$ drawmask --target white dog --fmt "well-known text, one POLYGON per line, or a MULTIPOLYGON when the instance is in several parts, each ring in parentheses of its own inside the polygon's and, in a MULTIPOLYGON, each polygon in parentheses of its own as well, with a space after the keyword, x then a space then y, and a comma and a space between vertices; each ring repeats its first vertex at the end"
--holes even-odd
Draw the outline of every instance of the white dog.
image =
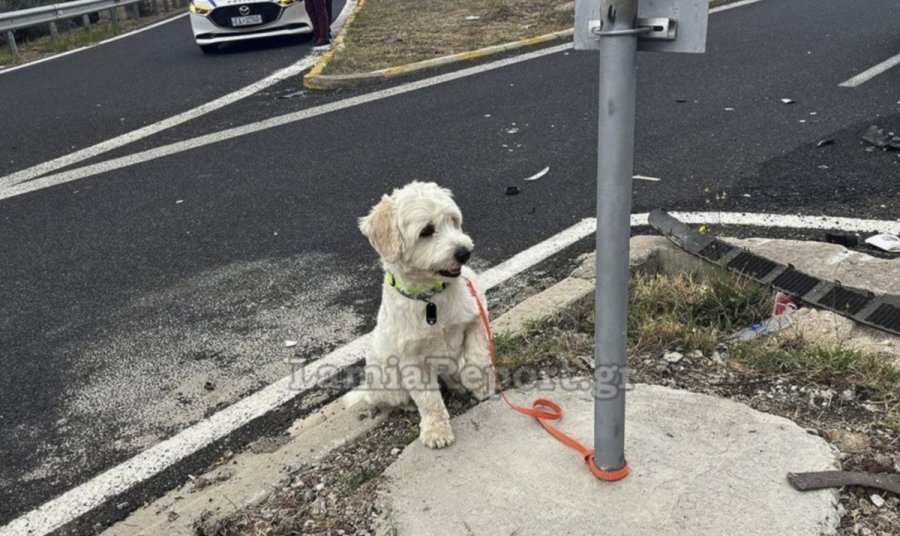
MULTIPOLYGON (((449 191, 433 183, 413 182, 384 197, 359 223, 360 229, 380 256, 386 274, 382 290, 382 300, 366 363, 366 378, 363 385, 344 397, 347 407, 362 401, 375 405, 402 406, 412 399, 420 413, 420 439, 427 447, 438 448, 450 445, 455 439, 437 380, 439 375, 455 388, 463 387, 482 400, 494 393, 495 383, 490 369, 488 339, 477 305, 466 284, 474 278, 474 272, 464 265, 470 257, 474 242, 462 230, 462 216, 449 191)), ((478 291, 481 304, 486 303, 482 292, 478 291)))

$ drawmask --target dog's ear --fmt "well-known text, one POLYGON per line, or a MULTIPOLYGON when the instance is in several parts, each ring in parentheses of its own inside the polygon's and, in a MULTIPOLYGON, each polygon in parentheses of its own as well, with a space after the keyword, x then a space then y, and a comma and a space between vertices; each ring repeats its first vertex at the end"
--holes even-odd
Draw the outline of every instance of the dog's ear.
POLYGON ((372 246, 385 261, 392 262, 400 256, 401 245, 399 233, 395 219, 395 203, 391 197, 384 195, 378 204, 374 206, 368 215, 359 219, 359 227, 363 235, 367 237, 372 246))

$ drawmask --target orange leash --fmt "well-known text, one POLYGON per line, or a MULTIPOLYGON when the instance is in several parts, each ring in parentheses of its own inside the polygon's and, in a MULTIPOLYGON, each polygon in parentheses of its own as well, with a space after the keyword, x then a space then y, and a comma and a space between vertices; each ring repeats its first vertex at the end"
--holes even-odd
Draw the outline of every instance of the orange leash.
POLYGON ((581 454, 585 462, 596 477, 605 481, 618 481, 629 475, 629 467, 626 460, 621 469, 613 471, 606 471, 595 466, 594 451, 587 448, 578 441, 552 425, 548 421, 560 421, 563 415, 563 410, 558 404, 550 400, 541 398, 534 401, 531 407, 521 406, 510 401, 506 396, 500 384, 496 368, 492 332, 486 311, 471 282, 467 280, 466 284, 469 291, 478 306, 480 316, 487 335, 492 372, 501 398, 512 409, 522 414, 535 418, 542 427, 551 435, 559 441, 581 454))

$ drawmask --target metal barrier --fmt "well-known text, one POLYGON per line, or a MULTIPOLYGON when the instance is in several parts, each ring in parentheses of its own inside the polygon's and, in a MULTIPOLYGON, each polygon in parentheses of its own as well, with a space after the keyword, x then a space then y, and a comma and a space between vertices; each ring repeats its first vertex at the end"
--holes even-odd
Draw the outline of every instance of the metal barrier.
MULTIPOLYGON (((139 5, 145 0, 77 0, 68 2, 4 13, 0 13, 0 33, 5 33, 10 52, 15 58, 18 54, 15 37, 12 31, 48 23, 51 35, 55 38, 57 34, 57 21, 79 17, 83 18, 85 26, 90 26, 89 14, 109 10, 111 22, 115 25, 118 21, 118 15, 117 8, 130 5, 133 18, 140 18, 139 5)), ((165 10, 174 5, 178 0, 161 0, 165 10)), ((154 14, 158 12, 157 0, 151 0, 150 3, 154 14)))

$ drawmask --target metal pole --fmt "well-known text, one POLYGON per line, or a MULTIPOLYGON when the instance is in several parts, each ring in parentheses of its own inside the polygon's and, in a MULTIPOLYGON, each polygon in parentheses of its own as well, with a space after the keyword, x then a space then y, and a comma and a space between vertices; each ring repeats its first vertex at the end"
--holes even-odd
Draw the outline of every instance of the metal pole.
POLYGON ((636 60, 637 34, 626 32, 636 26, 638 0, 600 0, 601 7, 599 104, 598 125, 598 162, 597 203, 595 335, 595 428, 594 433, 595 465, 603 471, 615 471, 625 466, 624 447, 625 403, 626 329, 629 274, 629 244, 635 120, 636 60))

